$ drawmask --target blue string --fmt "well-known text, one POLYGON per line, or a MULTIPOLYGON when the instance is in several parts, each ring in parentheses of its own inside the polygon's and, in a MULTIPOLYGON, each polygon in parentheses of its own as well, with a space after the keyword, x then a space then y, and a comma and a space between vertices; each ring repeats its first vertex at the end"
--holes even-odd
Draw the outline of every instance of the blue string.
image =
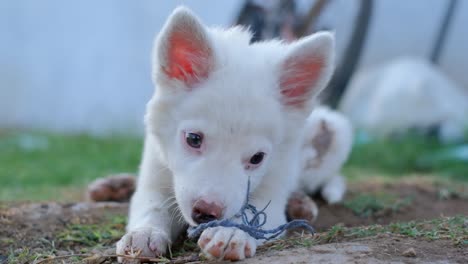
POLYGON ((276 228, 267 230, 261 228, 267 223, 267 216, 265 212, 271 201, 259 212, 253 204, 249 204, 250 182, 250 178, 248 182, 246 199, 245 203, 240 212, 230 219, 216 220, 201 224, 195 227, 191 227, 187 230, 189 238, 199 237, 205 229, 218 226, 227 227, 235 227, 247 233, 252 237, 258 240, 262 239, 265 240, 270 240, 277 237, 282 234, 285 230, 293 228, 304 228, 312 234, 316 233, 314 229, 306 220, 293 220, 276 228), (241 217, 243 223, 236 223, 233 219, 241 217), (251 219, 248 218, 248 210, 253 215, 251 219))

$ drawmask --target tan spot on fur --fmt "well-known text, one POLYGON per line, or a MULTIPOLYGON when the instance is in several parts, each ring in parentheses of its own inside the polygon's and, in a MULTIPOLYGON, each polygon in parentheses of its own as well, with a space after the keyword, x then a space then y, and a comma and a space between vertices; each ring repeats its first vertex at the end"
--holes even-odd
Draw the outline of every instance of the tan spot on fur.
POLYGON ((321 120, 320 125, 319 133, 313 137, 313 138, 311 143, 315 150, 317 154, 317 156, 313 159, 307 162, 306 167, 306 169, 315 168, 319 167, 321 165, 323 158, 329 150, 331 146, 334 134, 328 127, 326 122, 323 120, 321 120))

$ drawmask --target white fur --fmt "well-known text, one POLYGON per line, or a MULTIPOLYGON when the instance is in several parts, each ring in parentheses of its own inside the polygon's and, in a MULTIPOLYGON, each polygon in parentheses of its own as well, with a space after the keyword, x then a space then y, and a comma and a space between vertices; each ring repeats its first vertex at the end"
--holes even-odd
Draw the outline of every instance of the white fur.
MULTIPOLYGON (((260 208, 272 201, 266 211, 268 218, 265 228, 273 228, 286 222, 284 212, 289 194, 298 188, 301 166, 301 155, 305 120, 312 109, 313 99, 329 80, 333 67, 333 35, 328 33, 318 33, 288 45, 278 41, 249 44, 251 36, 249 32, 238 27, 226 30, 204 27, 192 13, 184 8, 178 8, 169 19, 156 41, 153 64, 153 78, 157 88, 147 107, 146 124, 147 129, 143 155, 136 191, 131 201, 127 233, 117 245, 117 252, 122 255, 134 246, 131 239, 138 241, 143 238, 161 243, 149 251, 156 255, 164 251, 187 224, 196 225, 191 216, 193 202, 199 198, 222 204, 224 208, 223 218, 230 218, 239 211, 244 202, 248 178, 251 179, 251 202, 260 208), (212 54, 212 58, 192 58, 203 62, 200 71, 209 69, 210 73, 207 79, 191 79, 187 82, 169 78, 163 69, 170 64, 166 51, 171 48, 170 35, 174 30, 181 30, 208 45, 207 53, 212 54), (279 86, 280 75, 295 74, 294 69, 284 69, 284 62, 290 58, 305 59, 310 58, 324 63, 321 72, 313 86, 305 93, 306 103, 300 106, 290 105, 281 94, 281 89, 290 89, 279 86), (186 131, 203 131, 206 148, 201 155, 191 155, 184 147, 181 135, 186 131), (249 158, 259 150, 267 153, 264 162, 255 170, 245 170, 241 161, 249 158), (147 234, 154 234, 162 238, 150 238, 147 234)), ((205 230, 201 237, 232 244, 232 232, 218 228, 216 232, 205 230)), ((251 251, 255 252, 256 245, 251 245, 252 238, 238 229, 235 237, 252 246, 251 251)), ((203 244, 199 243, 206 254, 219 258, 234 259, 223 253, 219 256, 210 254, 213 243, 203 244)), ((235 248, 240 260, 246 256, 243 248, 235 248)))
POLYGON ((324 107, 317 107, 311 114, 307 120, 303 151, 304 169, 303 175, 301 179, 302 187, 309 193, 314 193, 320 190, 324 199, 329 203, 335 203, 341 201, 346 191, 346 187, 345 180, 340 173, 341 168, 345 163, 352 148, 353 136, 352 127, 348 119, 340 113, 332 111, 324 107), (331 135, 331 142, 329 147, 325 154, 319 158, 312 142, 321 132, 323 122, 331 135))

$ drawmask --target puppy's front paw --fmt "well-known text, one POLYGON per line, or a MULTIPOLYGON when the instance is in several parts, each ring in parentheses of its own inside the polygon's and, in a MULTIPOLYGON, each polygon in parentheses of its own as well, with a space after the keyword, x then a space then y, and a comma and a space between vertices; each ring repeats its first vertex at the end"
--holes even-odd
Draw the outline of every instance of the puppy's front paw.
POLYGON ((230 260, 232 261, 246 259, 244 258, 252 257, 255 253, 257 245, 256 240, 240 229, 232 227, 213 227, 205 230, 200 237, 198 241, 198 244, 202 251, 208 258, 230 260))
MULTIPOLYGON (((116 254, 121 255, 136 256, 140 258, 145 257, 150 258, 154 258, 165 254, 170 241, 167 234, 155 228, 144 227, 131 231, 126 234, 117 242, 116 247, 116 254)), ((118 257, 118 263, 136 263, 143 262, 143 259, 135 259, 118 257)))

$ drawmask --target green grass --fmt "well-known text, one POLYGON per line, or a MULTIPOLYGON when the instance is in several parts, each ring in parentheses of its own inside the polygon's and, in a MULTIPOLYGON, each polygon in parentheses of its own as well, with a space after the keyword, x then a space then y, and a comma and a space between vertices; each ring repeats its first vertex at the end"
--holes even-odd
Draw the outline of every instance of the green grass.
POLYGON ((121 238, 124 234, 126 222, 126 217, 116 216, 99 224, 74 224, 70 225, 57 235, 57 241, 61 246, 74 245, 81 245, 87 247, 91 247, 95 248, 101 246, 113 244, 121 238))
MULTIPOLYGON (((126 217, 109 215, 98 224, 71 224, 67 226, 59 233, 55 236, 54 240, 49 241, 44 238, 43 241, 47 242, 48 246, 32 248, 24 247, 16 248, 11 245, 9 254, 7 257, 7 263, 35 263, 40 260, 51 259, 44 263, 87 263, 82 256, 94 256, 93 252, 104 250, 110 247, 124 235, 124 228, 126 224, 126 217), (69 256, 64 259, 64 262, 58 261, 53 261, 60 249, 62 254, 68 250, 69 256), (76 248, 79 248, 78 253, 76 248)), ((91 263, 102 263, 100 262, 88 262, 91 263)))
POLYGON ((438 218, 436 219, 424 221, 398 222, 383 226, 381 225, 372 225, 361 227, 345 227, 341 224, 331 227, 328 231, 312 235, 306 234, 294 235, 290 237, 276 241, 270 242, 260 247, 257 251, 279 250, 296 247, 309 247, 313 245, 321 244, 344 241, 351 241, 358 238, 372 237, 382 234, 397 235, 406 237, 423 239, 428 241, 439 240, 447 240, 452 241, 455 246, 468 247, 468 217, 460 215, 459 216, 438 218))
MULTIPOLYGON (((76 200, 82 193, 84 186, 94 179, 114 173, 129 172, 136 172, 141 155, 142 143, 142 138, 134 136, 117 136, 101 137, 86 135, 62 135, 46 133, 26 132, 17 133, 0 131, 0 200, 76 200)), ((380 176, 399 177, 414 173, 426 173, 448 179, 468 182, 468 165, 466 161, 459 161, 452 159, 431 159, 430 157, 454 146, 443 146, 434 139, 412 136, 408 136, 395 140, 383 140, 355 146, 349 160, 344 169, 344 173, 351 179, 358 179, 364 177, 379 175, 380 176)))
POLYGON ((430 240, 447 239, 453 241, 455 245, 468 246, 468 217, 459 215, 454 217, 439 218, 425 221, 397 222, 386 226, 377 225, 373 225, 365 227, 358 227, 348 228, 346 232, 346 236, 359 237, 367 237, 377 235, 383 233, 389 233, 402 235, 407 237, 418 238, 422 238, 430 240))
POLYGON ((120 136, 104 137, 98 137, 86 135, 55 135, 40 133, 0 133, 0 200, 57 199, 63 194, 63 190, 71 189, 84 186, 92 180, 111 173, 130 172, 136 172, 141 154, 142 142, 141 138, 120 136))
POLYGON ((441 155, 444 153, 462 144, 468 144, 468 139, 461 143, 450 145, 444 145, 438 142, 435 138, 425 137, 414 135, 408 135, 395 139, 389 139, 377 140, 370 143, 362 144, 356 144, 344 169, 345 174, 354 178, 358 178, 363 171, 368 171, 364 174, 376 174, 394 177, 404 176, 414 173, 428 173, 455 180, 468 181, 468 162, 441 155))
POLYGON ((367 217, 381 213, 386 211, 390 211, 395 212, 400 210, 400 209, 410 205, 413 199, 413 198, 409 196, 404 198, 400 198, 395 195, 390 194, 386 193, 378 193, 374 194, 367 193, 361 194, 351 199, 344 201, 344 206, 350 209, 357 215, 363 217, 367 217))

